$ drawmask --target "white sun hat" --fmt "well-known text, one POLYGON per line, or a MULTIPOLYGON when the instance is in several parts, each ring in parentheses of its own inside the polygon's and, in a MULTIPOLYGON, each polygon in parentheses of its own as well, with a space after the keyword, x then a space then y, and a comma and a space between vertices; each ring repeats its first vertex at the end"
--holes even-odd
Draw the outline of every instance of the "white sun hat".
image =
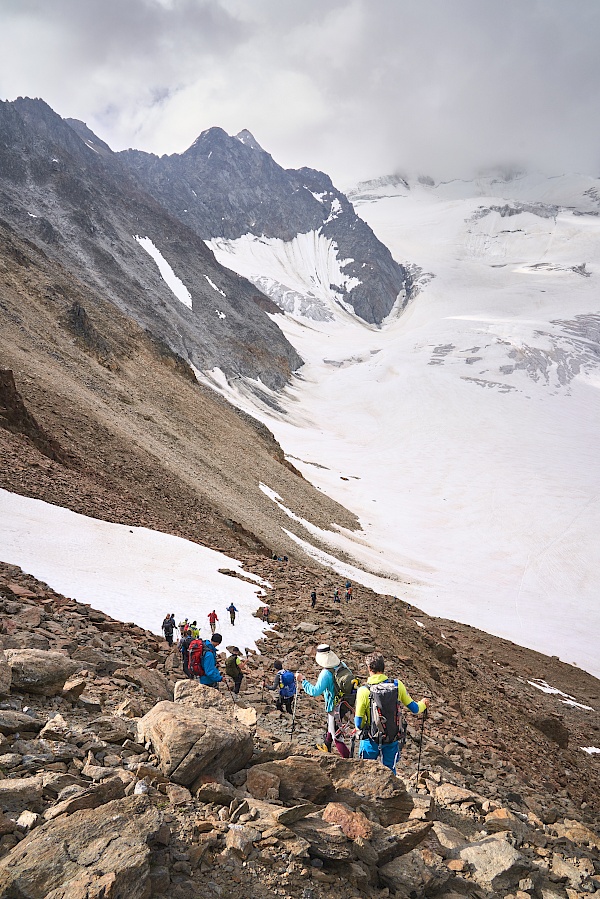
POLYGON ((328 644, 322 644, 317 647, 317 650, 315 660, 318 666, 325 668, 336 668, 340 663, 340 658, 333 652, 328 644))

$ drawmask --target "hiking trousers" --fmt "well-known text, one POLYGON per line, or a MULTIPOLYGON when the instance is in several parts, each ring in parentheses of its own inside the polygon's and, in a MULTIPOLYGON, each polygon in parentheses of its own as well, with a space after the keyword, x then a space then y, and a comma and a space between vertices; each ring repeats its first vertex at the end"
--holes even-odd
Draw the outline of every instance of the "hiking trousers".
POLYGON ((243 677, 243 672, 238 673, 233 679, 234 683, 234 692, 236 695, 239 694, 243 677))
MULTIPOLYGON (((393 743, 381 745, 381 760, 383 765, 387 767, 396 775, 396 767, 400 754, 398 742, 394 741, 393 743)), ((364 759, 379 759, 379 747, 378 743, 369 739, 361 739, 359 743, 359 758, 364 759)))
POLYGON ((280 697, 276 700, 276 708, 280 711, 285 710, 288 714, 292 714, 292 706, 294 697, 280 697))

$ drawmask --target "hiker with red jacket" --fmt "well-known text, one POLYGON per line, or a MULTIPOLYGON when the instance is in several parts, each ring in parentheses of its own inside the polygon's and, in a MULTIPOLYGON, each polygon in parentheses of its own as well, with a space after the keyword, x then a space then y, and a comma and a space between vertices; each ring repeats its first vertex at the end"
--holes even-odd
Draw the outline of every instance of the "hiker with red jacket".
POLYGON ((216 611, 213 609, 208 615, 209 624, 211 629, 211 633, 214 635, 216 629, 216 625, 218 618, 216 611))

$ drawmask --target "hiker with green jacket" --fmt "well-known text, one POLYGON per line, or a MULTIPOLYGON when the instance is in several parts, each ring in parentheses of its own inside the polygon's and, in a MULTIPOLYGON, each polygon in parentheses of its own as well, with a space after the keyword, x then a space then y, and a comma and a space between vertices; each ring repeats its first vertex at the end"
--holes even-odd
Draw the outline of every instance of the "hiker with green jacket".
POLYGON ((234 682, 234 694, 239 694, 243 677, 246 672, 246 666, 241 656, 241 650, 237 647, 232 647, 231 654, 226 660, 225 669, 226 673, 234 682))
POLYGON ((360 734, 359 757, 365 759, 376 759, 380 757, 383 765, 396 773, 396 765, 401 753, 400 739, 404 736, 402 715, 398 707, 399 703, 405 706, 415 715, 426 712, 429 700, 424 698, 417 702, 412 699, 402 681, 388 679, 385 674, 385 663, 382 653, 374 652, 366 658, 368 675, 367 683, 359 688, 356 695, 355 716, 355 725, 360 734))

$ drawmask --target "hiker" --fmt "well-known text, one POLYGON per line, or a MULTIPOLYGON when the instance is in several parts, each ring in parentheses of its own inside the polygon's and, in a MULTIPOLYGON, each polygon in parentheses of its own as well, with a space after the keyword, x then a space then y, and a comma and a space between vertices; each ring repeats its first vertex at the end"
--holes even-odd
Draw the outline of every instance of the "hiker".
POLYGON ((231 655, 227 658, 225 668, 226 674, 234 680, 234 694, 239 694, 243 677, 246 672, 246 666, 241 656, 241 650, 237 647, 231 647, 231 655))
POLYGON ((338 656, 333 652, 328 644, 322 644, 317 647, 315 662, 323 669, 320 674, 314 686, 298 672, 295 677, 301 685, 304 692, 313 697, 324 695, 325 708, 327 715, 327 730, 324 740, 323 745, 318 747, 329 752, 334 741, 341 755, 349 754, 346 745, 336 740, 336 733, 337 729, 335 719, 336 695, 338 691, 335 679, 335 672, 342 664, 338 656))
POLYGON ((400 702, 415 714, 425 713, 430 700, 423 698, 417 703, 409 695, 404 684, 398 680, 389 680, 384 673, 385 663, 382 653, 374 652, 366 658, 368 673, 367 683, 359 688, 357 692, 355 710, 355 726, 360 732, 359 757, 365 759, 376 759, 381 756, 382 764, 390 769, 395 774, 405 735, 405 726, 404 717, 399 708, 400 702))
POLYGON ((222 676, 218 669, 217 656, 217 647, 222 643, 222 636, 214 632, 210 640, 195 640, 190 644, 188 665, 192 678, 196 679, 202 684, 217 688, 222 676))
POLYGON ((169 647, 173 647, 173 634, 175 625, 174 622, 174 616, 171 614, 167 614, 161 626, 167 643, 169 647))
POLYGON ((276 701, 276 708, 281 712, 285 710, 288 714, 292 714, 292 705, 294 697, 296 694, 296 681, 293 672, 284 668, 281 661, 277 660, 273 662, 273 667, 277 673, 276 673, 272 690, 278 691, 279 695, 276 701))
POLYGON ((352 587, 351 585, 347 587, 346 591, 345 600, 346 598, 346 603, 349 603, 352 598, 352 587))
POLYGON ((235 620, 236 614, 238 611, 237 609, 232 602, 228 608, 227 606, 227 611, 229 612, 230 616, 231 625, 234 626, 235 624, 235 620))
POLYGON ((264 605, 262 611, 262 616, 263 622, 270 623, 269 618, 269 605, 264 605))
POLYGON ((193 675, 189 668, 189 648, 194 639, 188 630, 184 636, 183 631, 178 646, 179 651, 181 654, 183 671, 186 677, 193 679, 193 675))
POLYGON ((315 609, 317 598, 317 594, 315 589, 314 588, 311 592, 310 596, 311 600, 311 607, 315 609))
POLYGON ((208 615, 209 624, 211 629, 211 633, 214 635, 216 629, 216 625, 218 618, 216 611, 213 609, 208 615))
POLYGON ((336 603, 340 603, 340 597, 338 588, 336 587, 334 591, 333 598, 333 602, 336 603))
POLYGON ((179 624, 179 629, 181 638, 182 638, 188 635, 189 627, 189 621, 187 617, 179 624))
POLYGON ((189 626, 189 632, 193 639, 198 639, 200 635, 200 630, 195 619, 189 626))

